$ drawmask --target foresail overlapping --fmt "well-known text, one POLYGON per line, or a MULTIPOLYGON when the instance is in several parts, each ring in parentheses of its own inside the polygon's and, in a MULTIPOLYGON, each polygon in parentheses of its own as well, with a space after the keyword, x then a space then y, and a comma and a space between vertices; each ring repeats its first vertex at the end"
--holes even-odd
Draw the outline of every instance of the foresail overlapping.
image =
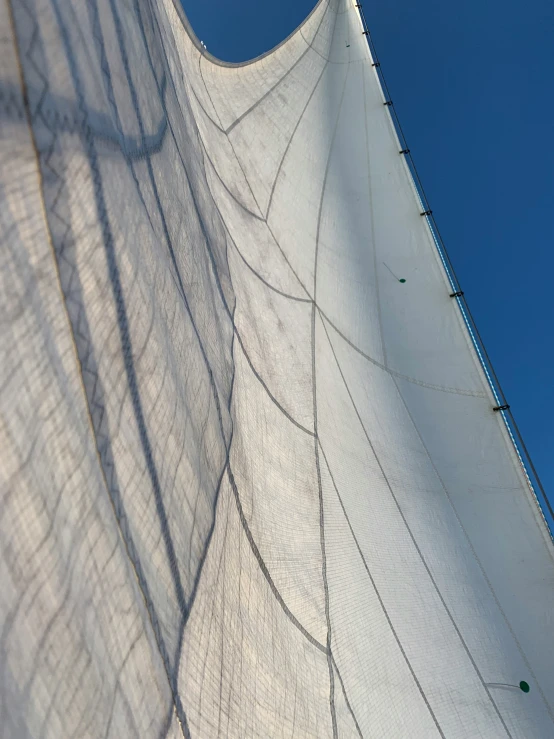
POLYGON ((206 54, 172 0, 2 0, 0 72, 1 223, 0 416, 0 736, 54 739, 89 737, 306 737, 546 739, 554 735, 554 548, 455 299, 399 145, 353 0, 321 0, 304 24, 274 51, 246 65, 224 65, 206 54))

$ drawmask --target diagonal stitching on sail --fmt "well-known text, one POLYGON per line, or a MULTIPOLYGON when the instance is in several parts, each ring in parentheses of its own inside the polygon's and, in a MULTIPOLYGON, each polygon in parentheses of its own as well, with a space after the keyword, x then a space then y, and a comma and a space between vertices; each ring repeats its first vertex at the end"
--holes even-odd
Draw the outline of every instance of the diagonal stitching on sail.
POLYGON ((456 388, 447 387, 425 382, 393 370, 367 354, 352 342, 348 337, 344 335, 328 317, 318 305, 319 313, 341 338, 358 353, 375 366, 385 371, 389 374, 395 377, 426 388, 442 392, 478 398, 485 398, 486 394, 482 391, 474 391, 456 388))
MULTIPOLYGON (((330 613, 330 603, 327 573, 327 560, 325 532, 324 506, 319 451, 319 443, 317 417, 316 359, 315 345, 316 341, 316 305, 312 304, 312 329, 311 342, 312 364, 312 393, 313 397, 315 461, 316 465, 319 505, 319 519, 320 541, 322 560, 322 576, 324 588, 326 625, 327 625, 327 657, 330 689, 329 694, 329 699, 333 739, 338 739, 338 735, 334 691, 334 677, 331 646, 332 634, 332 629, 330 613)), ((314 270, 317 276, 317 263, 314 270)), ((316 262, 317 260, 317 249, 316 251, 316 262)))
POLYGON ((311 303, 314 301, 310 298, 305 298, 292 295, 287 293, 272 285, 263 278, 246 259, 238 247, 235 240, 227 230, 230 239, 234 247, 240 258, 248 269, 267 287, 274 292, 286 298, 298 302, 311 303))
MULTIPOLYGON (((223 134, 225 134, 225 131, 218 122, 213 119, 213 118, 208 112, 199 97, 197 93, 192 84, 189 84, 189 88, 191 92, 195 98, 199 107, 205 116, 207 120, 209 120, 212 125, 223 134)), ((206 88, 207 93, 209 97, 209 93, 206 88)))
POLYGON ((467 645, 438 585, 410 527, 387 475, 375 450, 357 407, 327 332, 326 332, 330 347, 342 380, 366 439, 392 498, 420 560, 439 599, 447 616, 451 623, 478 678, 508 737, 512 739, 512 736, 501 713, 488 688, 471 652, 467 645))
POLYGON ((282 157, 276 174, 273 183, 265 216, 266 221, 268 220, 271 207, 276 186, 279 179, 284 162, 297 131, 303 119, 309 105, 327 68, 327 64, 326 62, 312 90, 304 107, 292 133, 290 137, 282 157))
POLYGON ((342 677, 335 659, 332 653, 331 658, 333 666, 338 676, 342 691, 348 710, 351 715, 357 730, 360 739, 363 739, 363 735, 362 733, 355 714, 349 700, 342 677))
POLYGON ((271 87, 248 109, 237 118, 225 129, 225 132, 228 136, 234 129, 238 125, 270 95, 288 76, 296 67, 310 50, 309 45, 292 66, 288 69, 284 75, 277 80, 272 87, 271 87))
MULTIPOLYGON (((308 429, 294 419, 278 401, 274 396, 261 376, 254 366, 252 361, 245 347, 235 322, 235 311, 231 314, 226 304, 213 259, 210 261, 221 297, 231 321, 233 328, 233 334, 238 340, 244 355, 254 375, 266 392, 268 396, 280 411, 284 414, 286 418, 301 430, 309 435, 314 436, 314 432, 308 429)), ((310 299, 306 301, 299 298, 295 298, 295 300, 306 302, 314 302, 310 299)), ((223 223, 225 223, 217 205, 215 206, 221 218, 223 223)), ((255 275, 261 279, 254 270, 252 270, 255 275)), ((284 295, 285 297, 292 298, 292 296, 284 295)), ((225 226, 226 232, 228 233, 227 227, 225 226)))
POLYGON ((262 386, 271 400, 287 419, 303 432, 313 437, 315 436, 315 432, 305 427, 293 418, 288 412, 273 395, 265 382, 254 366, 244 345, 242 339, 236 325, 234 331, 244 355, 252 371, 256 378, 262 386))
MULTIPOLYGON (((547 698, 543 691, 539 681, 525 653, 500 602, 491 582, 464 525, 445 484, 432 458, 428 448, 415 422, 411 412, 398 384, 394 381, 395 386, 399 397, 405 409, 413 428, 417 435, 433 469, 438 481, 444 492, 448 500, 460 527, 464 535, 474 558, 477 563, 498 608, 512 636, 526 666, 535 681, 535 682, 551 718, 554 722, 554 714, 547 698)), ((520 487, 510 489, 517 491, 522 490, 520 487)), ((501 489, 505 490, 510 488, 503 487, 501 489)))
MULTIPOLYGON (((307 45, 323 60, 327 63, 337 65, 348 65, 353 64, 359 62, 366 62, 367 60, 366 56, 355 59, 350 59, 347 61, 334 61, 317 50, 313 45, 313 41, 311 42, 308 41, 303 34, 302 30, 298 31, 307 45)), ((343 13, 336 13, 336 18, 343 13)), ((315 34, 314 39, 315 41, 315 34)))
MULTIPOLYGON (((482 391, 475 391, 439 385, 426 382, 394 370, 372 357, 357 346, 334 324, 320 306, 316 304, 320 314, 342 339, 347 343, 358 353, 375 366, 395 377, 431 390, 471 397, 486 398, 486 393, 482 391)), ((266 281, 250 264, 238 249, 235 240, 231 237, 235 248, 246 265, 261 282, 274 291, 293 300, 308 302, 312 302, 312 297, 301 298, 284 293, 266 281)), ((247 209, 229 190, 219 175, 207 152, 204 152, 213 169, 215 174, 232 199, 246 212, 258 220, 266 221, 247 209)), ((288 259, 279 242, 267 222, 268 229, 287 264, 308 296, 309 293, 288 259)))
MULTIPOLYGON (((307 45, 307 47, 290 68, 286 71, 284 75, 277 80, 252 106, 243 113, 225 129, 225 132, 228 136, 236 126, 245 118, 277 88, 299 64, 309 51, 314 49, 309 42, 307 42, 301 31, 300 34, 307 45)), ((324 19, 330 6, 328 5, 321 17, 317 30, 313 37, 318 33, 324 19)))
POLYGON ((345 92, 350 69, 348 64, 344 77, 340 100, 328 152, 324 177, 322 184, 318 213, 314 261, 313 300, 311 315, 311 338, 313 419, 315 436, 314 442, 315 462, 316 466, 320 515, 319 516, 320 542, 322 557, 322 575, 325 598, 325 611, 327 627, 327 656, 330 688, 329 699, 333 739, 338 739, 337 721, 334 694, 335 689, 331 647, 332 633, 329 592, 327 574, 327 560, 325 534, 324 506, 319 451, 317 400, 316 328, 316 308, 318 261, 320 229, 324 198, 331 159, 341 116, 345 92))
MULTIPOLYGON (((203 156, 205 156, 213 169, 215 175, 234 202, 249 215, 259 221, 265 222, 264 217, 253 212, 237 198, 237 197, 228 187, 222 178, 210 157, 200 131, 198 129, 198 135, 203 151, 203 156)), ((250 184, 246 182, 246 183, 251 191, 250 184)), ((245 177, 244 172, 241 167, 242 172, 245 177)), ((237 159, 237 163, 240 165, 237 159)))
MULTIPOLYGON (((214 121, 211 116, 205 111, 207 116, 217 127, 222 133, 226 133, 226 132, 222 125, 220 116, 218 111, 214 103, 211 95, 205 80, 202 69, 202 60, 204 59, 204 55, 201 51, 199 55, 198 65, 200 77, 207 95, 214 111, 219 121, 219 124, 214 121)), ((191 88, 198 101, 198 97, 191 84, 191 88)))
POLYGON ((221 178, 218 173, 206 150, 199 134, 199 140, 203 147, 205 156, 214 170, 214 173, 234 202, 246 212, 253 217, 264 222, 270 234, 286 264, 308 297, 304 298, 288 294, 280 290, 265 280, 248 261, 239 249, 228 227, 216 201, 209 182, 208 186, 214 199, 214 203, 225 229, 232 242, 234 247, 242 260, 251 272, 265 285, 273 291, 285 297, 295 301, 309 303, 314 301, 301 281, 281 247, 269 224, 263 219, 250 211, 230 192, 221 178))
POLYGON ((334 488, 347 524, 362 562, 388 624, 401 653, 422 698, 441 736, 445 739, 445 736, 432 709, 425 693, 417 677, 394 626, 373 577, 354 531, 337 486, 326 455, 320 440, 318 439, 321 451, 334 488))
MULTIPOLYGON (((283 258, 299 284, 309 297, 304 298, 288 294, 266 281, 248 261, 244 256, 238 247, 236 241, 230 232, 224 218, 216 201, 209 182, 207 183, 214 200, 214 204, 217 210, 227 234, 239 256, 250 271, 265 285, 270 289, 280 295, 291 300, 309 303, 314 302, 299 279, 295 271, 280 247, 275 236, 266 222, 266 225, 269 232, 280 251, 283 258)), ((225 184, 219 176, 206 151, 204 154, 214 169, 215 174, 234 202, 249 214, 258 220, 262 220, 250 211, 226 188, 225 184)))
POLYGON ((227 466, 227 476, 232 489, 241 524, 253 553, 262 572, 274 596, 284 612, 291 622, 303 635, 312 645, 325 654, 328 652, 327 648, 308 632, 288 607, 281 594, 274 582, 262 556, 257 546, 242 507, 239 491, 229 463, 227 466))
MULTIPOLYGON (((486 398, 486 393, 482 391, 475 391, 456 388, 429 383, 396 371, 390 368, 369 355, 350 340, 330 319, 320 306, 316 304, 320 314, 342 339, 347 343, 358 353, 375 366, 398 378, 423 387, 437 391, 471 397, 486 398)), ((312 302, 312 297, 301 298, 284 293, 266 281, 249 263, 237 247, 235 240, 231 237, 235 248, 246 265, 267 287, 280 294, 293 300, 308 302, 312 302)), ((266 221, 250 211, 230 192, 218 173, 206 150, 206 156, 212 167, 216 176, 230 196, 243 210, 256 219, 264 222, 266 221)), ((287 264, 308 296, 309 293, 288 259, 279 242, 268 223, 266 222, 269 231, 287 264)))

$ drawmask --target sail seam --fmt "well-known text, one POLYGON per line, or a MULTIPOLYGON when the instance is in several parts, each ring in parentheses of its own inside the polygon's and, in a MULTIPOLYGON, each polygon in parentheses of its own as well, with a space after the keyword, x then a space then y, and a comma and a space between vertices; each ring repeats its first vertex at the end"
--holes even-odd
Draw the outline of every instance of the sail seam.
POLYGON ((319 441, 321 451, 335 491, 350 532, 359 555, 378 600, 383 613, 399 649, 421 696, 437 728, 442 739, 445 739, 445 736, 431 706, 399 637, 371 572, 354 531, 330 467, 330 465, 320 440, 319 441))
MULTIPOLYGON (((348 345, 373 365, 393 376, 419 386, 436 391, 470 397, 481 398, 486 398, 485 392, 467 390, 463 389, 437 385, 420 380, 396 371, 375 359, 363 351, 341 332, 335 324, 330 319, 320 306, 316 303, 317 308, 322 317, 348 345)), ((229 234, 232 242, 241 259, 250 271, 267 287, 278 294, 293 301, 309 303, 313 302, 313 298, 302 298, 285 293, 267 282, 252 266, 239 250, 233 237, 229 234)), ((290 264, 287 259, 288 265, 303 288, 307 291, 290 264)), ((282 250, 275 237, 273 236, 282 254, 286 258, 282 250)))
POLYGON ((270 227, 268 223, 246 209, 227 188, 224 182, 222 181, 208 155, 203 142, 200 137, 200 140, 205 154, 217 177, 230 196, 239 206, 255 218, 264 222, 269 232, 287 265, 296 279, 300 286, 308 296, 307 298, 298 297, 287 293, 272 285, 261 276, 258 272, 248 261, 244 256, 238 247, 236 241, 232 235, 224 217, 215 199, 210 183, 208 181, 208 186, 214 200, 214 204, 220 217, 226 231, 241 259, 250 271, 265 285, 270 289, 288 299, 299 302, 311 303, 314 301, 306 289, 284 253, 270 227))
POLYGON ((310 50, 309 45, 292 66, 288 69, 286 73, 275 82, 273 86, 268 89, 262 96, 228 126, 225 130, 225 133, 228 137, 236 127, 252 112, 262 103, 266 100, 271 93, 282 83, 303 59, 310 50))
POLYGON ((357 720, 356 716, 349 700, 343 680, 337 664, 332 653, 331 657, 334 668, 336 671, 345 701, 350 714, 351 714, 353 720, 360 739, 363 739, 363 735, 357 720))
POLYGON ((332 659, 332 631, 330 613, 330 603, 327 573, 325 531, 324 505, 319 453, 319 441, 317 419, 316 359, 315 353, 316 331, 316 307, 312 304, 312 386, 314 410, 314 424, 315 436, 314 440, 319 504, 319 520, 320 542, 322 561, 322 574, 325 602, 325 612, 327 628, 327 656, 330 688, 329 699, 333 739, 338 739, 338 735, 334 693, 334 677, 332 659))
POLYGON ((263 575, 267 582, 276 600, 290 621, 311 644, 324 654, 328 654, 328 649, 311 634, 306 629, 298 620, 286 603, 274 582, 256 543, 250 528, 243 509, 237 485, 229 463, 227 466, 227 476, 232 489, 240 521, 253 554, 263 575))
POLYGON ((484 398, 487 396, 483 392, 460 389, 437 385, 425 382, 401 373, 394 370, 368 355, 343 334, 318 305, 318 310, 325 320, 344 341, 363 357, 371 363, 389 374, 398 378, 423 387, 437 391, 453 394, 478 398, 484 398))
POLYGON ((319 204, 316 237, 314 260, 313 304, 311 314, 312 393, 313 399, 314 446, 320 511, 319 516, 320 540, 322 559, 322 575, 325 598, 325 611, 327 626, 328 665, 330 690, 329 699, 333 735, 333 739, 338 739, 338 733, 334 694, 334 678, 331 643, 332 637, 332 630, 330 612, 330 603, 327 573, 324 508, 319 452, 317 400, 316 323, 316 308, 318 261, 320 230, 324 199, 328 175, 334 146, 341 116, 345 92, 350 69, 348 64, 344 77, 339 105, 329 148, 319 204))
POLYGON ((270 212, 277 183, 279 179, 283 165, 293 140, 302 121, 309 105, 327 68, 327 62, 323 67, 317 80, 298 119, 290 137, 280 162, 273 182, 267 209, 265 215, 266 222, 268 221, 270 212))
MULTIPOLYGON (((214 163, 211 159, 201 133, 198 130, 198 137, 203 149, 203 157, 207 159, 211 166, 216 177, 232 200, 247 214, 260 222, 265 223, 264 217, 253 212, 243 203, 236 196, 229 188, 219 173, 214 163)), ((250 188, 249 184, 246 180, 244 173, 241 167, 242 174, 245 178, 245 184, 250 188)), ((237 160, 237 163, 240 168, 240 164, 237 160)))
MULTIPOLYGON (((206 109, 199 96, 197 92, 190 81, 188 84, 190 91, 196 100, 199 107, 205 117, 221 134, 225 135, 225 131, 218 122, 214 120, 214 119, 206 109)), ((206 87, 206 92, 211 102, 211 97, 209 92, 204 82, 204 86, 206 87)))
MULTIPOLYGON (((455 297, 464 323, 469 335, 470 345, 477 354, 478 364, 484 373, 490 389, 499 406, 507 405, 505 396, 464 294, 462 290, 451 260, 429 205, 428 200, 404 134, 396 109, 390 104, 388 108, 392 126, 400 143, 400 148, 408 151, 405 157, 405 162, 414 191, 422 204, 428 226, 444 268, 446 278, 455 293, 461 293, 455 297)), ((554 532, 547 519, 543 509, 543 504, 554 519, 554 509, 547 494, 509 406, 506 410, 500 411, 507 432, 513 445, 513 450, 519 462, 529 490, 534 499, 550 539, 554 544, 554 532), (541 493, 542 501, 538 497, 535 485, 541 493), (528 466, 533 476, 534 483, 527 468, 528 466)), ((370 58, 374 60, 375 73, 385 99, 391 101, 390 94, 381 65, 378 61, 374 43, 367 24, 361 3, 358 3, 360 22, 365 34, 370 58)))
POLYGON ((264 380, 255 368, 245 347, 237 327, 235 325, 234 331, 244 355, 254 375, 264 389, 271 400, 284 416, 300 430, 312 437, 315 437, 315 432, 305 427, 293 418, 272 394, 264 380))
POLYGON ((301 30, 300 34, 304 40, 313 51, 324 61, 329 64, 333 64, 339 66, 348 66, 356 62, 363 62, 364 58, 354 59, 346 62, 334 61, 328 57, 325 56, 316 49, 311 43, 307 41, 301 30))
MULTIPOLYGON (((291 72, 293 72, 312 47, 306 40, 301 31, 300 34, 307 45, 307 47, 293 64, 289 68, 285 74, 271 87, 248 109, 244 112, 231 124, 225 129, 225 133, 229 135, 235 127, 272 93, 291 72)), ((328 4, 320 20, 316 31, 314 37, 318 34, 324 19, 329 9, 330 5, 328 4)))
MULTIPOLYGON (((205 110, 203 106, 201 106, 204 111, 209 119, 220 131, 225 134, 226 132, 223 126, 219 112, 216 107, 213 101, 212 97, 205 80, 202 68, 202 61, 204 58, 204 54, 202 50, 199 55, 198 65, 200 77, 209 100, 211 104, 215 114, 219 120, 219 124, 215 121, 212 118, 205 110)), ((200 102, 195 90, 193 89, 191 83, 191 88, 197 99, 200 102)))
POLYGON ((238 255, 245 265, 258 279, 263 284, 268 288, 277 294, 281 295, 283 297, 293 301, 307 303, 313 303, 313 299, 295 296, 284 292, 278 288, 272 285, 263 278, 246 259, 238 247, 233 237, 229 233, 229 236, 238 255))
POLYGON ((491 694, 454 618, 423 554, 408 522, 378 455, 370 438, 354 400, 331 341, 327 333, 328 341, 343 383, 369 446, 380 470, 382 476, 420 560, 439 599, 447 616, 451 623, 477 676, 491 703, 508 737, 513 738, 498 707, 491 694))
MULTIPOLYGON (((469 535, 465 527, 450 495, 448 489, 439 472, 419 429, 416 424, 401 390, 395 380, 396 389, 414 430, 418 437, 429 461, 450 505, 475 560, 502 616, 511 634, 527 668, 532 676, 542 697, 548 712, 554 722, 554 714, 550 705, 523 649, 501 604, 483 565, 476 551, 469 535)), ((513 490, 519 490, 519 487, 513 490)))

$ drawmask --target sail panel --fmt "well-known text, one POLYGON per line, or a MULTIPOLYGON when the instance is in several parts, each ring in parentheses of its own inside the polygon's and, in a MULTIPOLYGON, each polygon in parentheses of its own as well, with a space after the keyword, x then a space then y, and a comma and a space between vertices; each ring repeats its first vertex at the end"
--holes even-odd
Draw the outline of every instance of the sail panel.
POLYGON ((271 52, 243 66, 219 62, 197 41, 181 9, 169 0, 132 0, 124 9, 111 0, 63 4, 50 0, 5 0, 0 6, 6 36, 0 61, 2 93, 2 244, 0 434, 2 469, 0 539, 1 724, 11 736, 351 737, 549 737, 554 732, 554 647, 550 635, 554 610, 554 553, 552 542, 464 320, 415 188, 352 0, 322 0, 298 30, 271 52))

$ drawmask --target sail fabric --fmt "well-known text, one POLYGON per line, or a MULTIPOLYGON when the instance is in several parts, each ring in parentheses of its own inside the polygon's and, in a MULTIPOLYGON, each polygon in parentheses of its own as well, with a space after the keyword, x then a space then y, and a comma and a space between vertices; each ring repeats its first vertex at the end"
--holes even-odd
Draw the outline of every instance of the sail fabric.
POLYGON ((7 737, 222 737, 545 738, 554 736, 554 547, 458 306, 398 142, 353 0, 321 0, 299 29, 273 51, 246 65, 225 64, 211 57, 194 36, 181 9, 169 0, 2 0, 0 72, 0 279, 0 735, 7 737))

